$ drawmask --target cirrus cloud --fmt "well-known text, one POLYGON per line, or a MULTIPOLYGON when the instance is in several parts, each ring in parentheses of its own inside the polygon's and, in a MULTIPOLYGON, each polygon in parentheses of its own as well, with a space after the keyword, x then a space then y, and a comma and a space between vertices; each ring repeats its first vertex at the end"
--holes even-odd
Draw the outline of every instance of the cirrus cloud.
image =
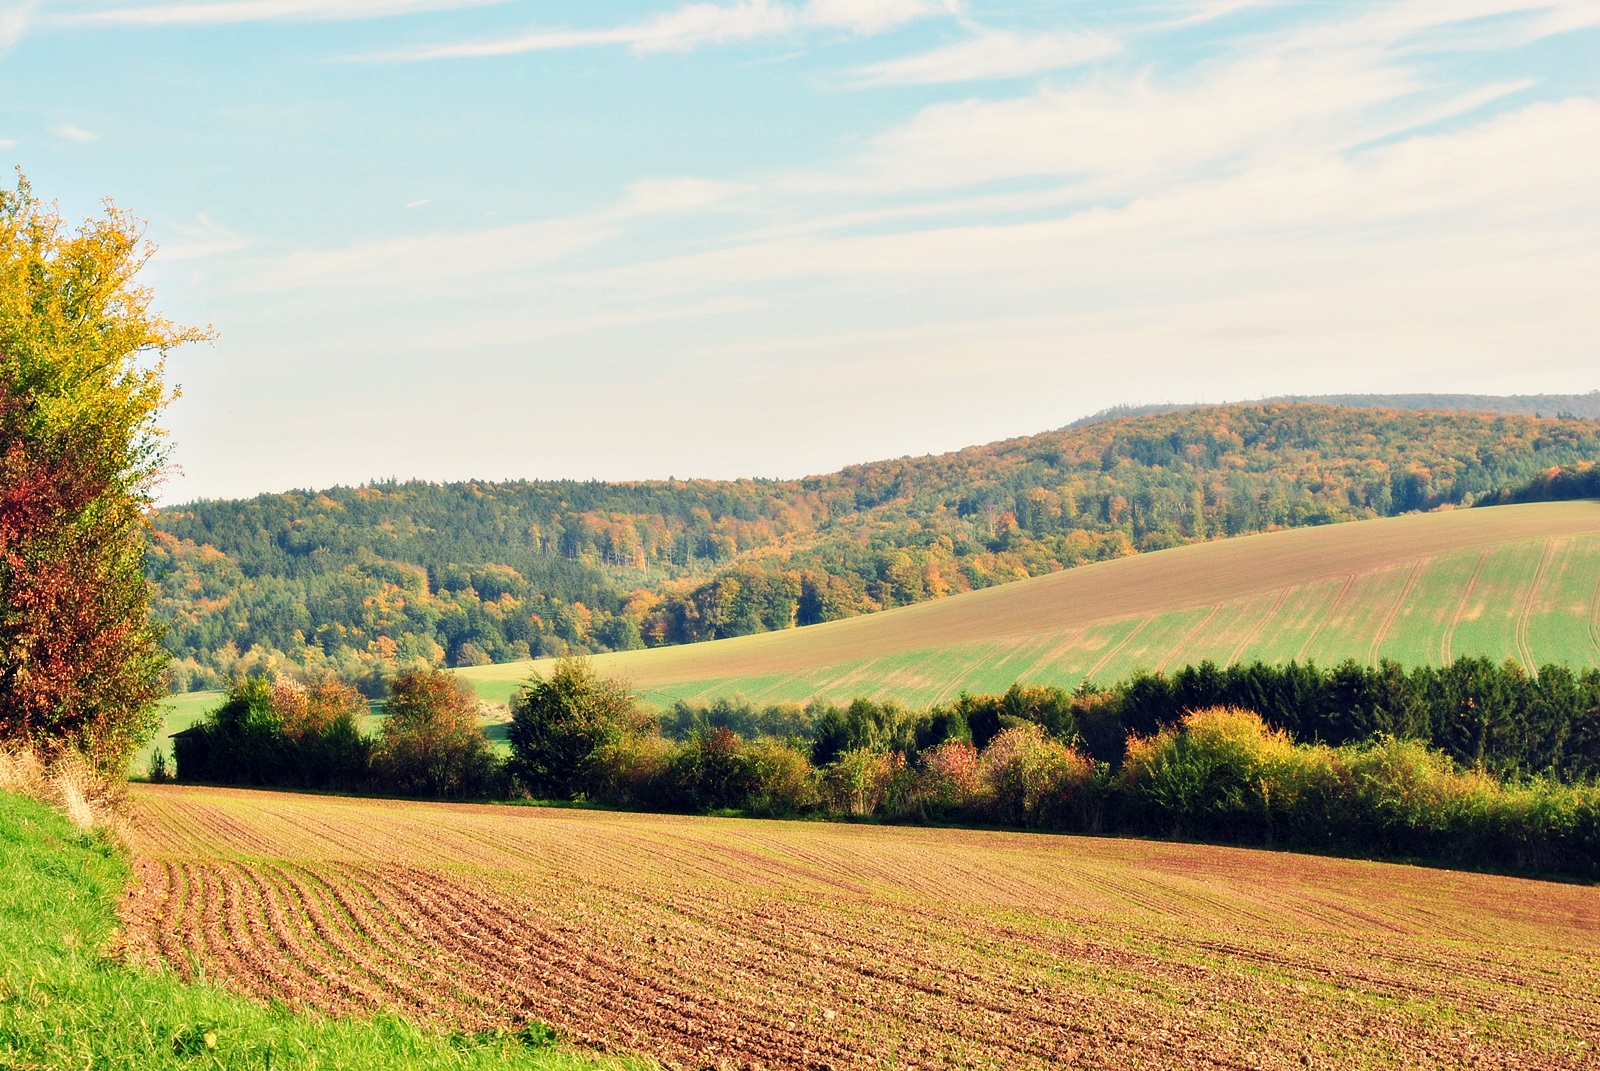
POLYGON ((386 62, 407 62, 459 58, 481 58, 576 48, 622 45, 640 53, 688 51, 702 45, 735 43, 817 29, 842 29, 861 34, 880 33, 914 20, 957 11, 952 0, 813 0, 802 7, 776 0, 739 0, 731 5, 706 2, 691 3, 642 21, 598 29, 572 30, 541 29, 493 39, 439 44, 374 54, 362 58, 386 62))
POLYGON ((856 67, 850 82, 857 86, 930 84, 989 79, 1015 78, 1054 70, 1115 54, 1123 46, 1115 39, 1098 33, 1057 32, 1026 34, 986 28, 968 40, 926 52, 856 67))

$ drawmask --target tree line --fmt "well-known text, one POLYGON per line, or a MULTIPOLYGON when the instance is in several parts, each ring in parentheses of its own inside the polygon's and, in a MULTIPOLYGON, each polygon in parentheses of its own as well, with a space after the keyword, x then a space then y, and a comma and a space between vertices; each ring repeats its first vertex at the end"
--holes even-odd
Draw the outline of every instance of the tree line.
POLYGON ((972 823, 1078 832, 1119 832, 1600 876, 1600 671, 1574 675, 1550 666, 1533 678, 1515 666, 1476 661, 1443 669, 1344 666, 1187 667, 1170 676, 1143 673, 1108 689, 1016 685, 1001 695, 969 695, 921 711, 868 699, 759 707, 735 698, 654 711, 580 659, 563 659, 548 676, 534 676, 511 699, 510 755, 497 757, 474 721, 479 706, 462 682, 441 671, 412 671, 398 677, 380 733, 365 741, 354 726, 364 702, 346 685, 238 682, 218 709, 177 741, 177 775, 185 780, 353 789, 462 798, 535 798, 657 810, 972 823))
POLYGON ((1600 457, 1600 424, 1582 420, 1271 403, 1209 407, 1113 419, 940 455, 879 462, 800 480, 452 483, 396 482, 186 504, 156 512, 146 565, 173 660, 173 689, 215 687, 239 671, 333 673, 376 694, 383 678, 411 665, 462 665, 690 642, 802 626, 935 598, 1087 563, 1199 540, 1453 506, 1594 492, 1593 477, 1568 477, 1600 457))

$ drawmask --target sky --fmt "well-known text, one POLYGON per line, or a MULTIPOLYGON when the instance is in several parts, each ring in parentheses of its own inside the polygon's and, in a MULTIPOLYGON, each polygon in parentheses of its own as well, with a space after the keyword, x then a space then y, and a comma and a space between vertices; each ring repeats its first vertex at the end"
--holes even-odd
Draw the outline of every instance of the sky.
POLYGON ((73 218, 94 214, 105 197, 144 219, 156 249, 145 274, 167 316, 218 330, 216 343, 174 351, 166 367, 182 394, 166 413, 175 466, 160 495, 169 502, 385 479, 789 477, 1037 432, 1111 405, 1341 392, 1586 392, 1600 385, 1600 0, 1399 0, 1395 2, 928 0, 719 0, 685 3, 490 0, 0 0, 0 155, 73 218))

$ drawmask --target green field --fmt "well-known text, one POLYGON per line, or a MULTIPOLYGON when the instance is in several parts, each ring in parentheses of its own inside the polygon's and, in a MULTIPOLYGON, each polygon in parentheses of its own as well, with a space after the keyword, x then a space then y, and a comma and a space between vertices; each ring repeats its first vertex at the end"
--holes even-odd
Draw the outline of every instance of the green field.
POLYGON ((168 696, 161 702, 163 719, 153 739, 137 752, 131 764, 131 770, 137 774, 143 774, 148 770, 153 754, 157 746, 164 748, 170 756, 172 735, 191 726, 220 701, 222 693, 215 691, 200 691, 168 696))
MULTIPOLYGON (((926 705, 968 691, 1001 691, 1017 680, 1072 686, 1086 678, 1109 683, 1137 669, 1170 669, 1191 662, 1393 660, 1437 665, 1468 655, 1600 667, 1600 502, 1563 502, 1434 513, 1241 537, 1111 561, 883 613, 800 629, 687 646, 595 656, 601 671, 627 678, 646 700, 659 704, 738 693, 756 702, 873 696, 926 705)), ((519 682, 548 663, 520 662, 459 670, 489 703, 505 703, 519 682)))

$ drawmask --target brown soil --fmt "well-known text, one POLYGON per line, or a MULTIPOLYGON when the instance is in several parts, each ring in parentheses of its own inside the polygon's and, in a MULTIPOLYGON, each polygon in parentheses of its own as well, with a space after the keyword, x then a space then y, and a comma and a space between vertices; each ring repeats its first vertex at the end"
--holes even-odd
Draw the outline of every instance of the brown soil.
POLYGON ((459 1030, 547 1022, 580 1044, 652 1056, 673 1067, 886 1067, 1587 1068, 1600 1062, 1600 889, 1266 852, 1102 839, 390 802, 154 786, 135 789, 137 882, 123 909, 132 947, 190 977, 200 971, 248 994, 341 1014, 386 1009, 459 1030))

